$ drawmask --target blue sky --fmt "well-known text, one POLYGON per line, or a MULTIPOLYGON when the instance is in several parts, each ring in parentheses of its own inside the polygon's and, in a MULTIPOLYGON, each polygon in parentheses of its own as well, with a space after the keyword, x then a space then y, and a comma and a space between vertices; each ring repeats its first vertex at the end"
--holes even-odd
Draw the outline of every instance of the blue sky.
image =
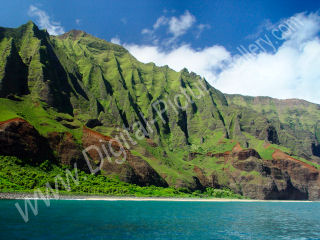
POLYGON ((314 91, 315 87, 320 87, 320 63, 317 57, 320 52, 319 42, 320 20, 319 14, 320 2, 316 0, 268 1, 158 1, 104 1, 100 0, 82 1, 67 0, 29 1, 12 0, 3 2, 0 11, 0 25, 7 27, 16 27, 31 19, 42 28, 47 28, 51 34, 59 34, 72 29, 81 29, 95 36, 123 45, 139 60, 145 62, 152 61, 159 65, 167 64, 174 69, 178 71, 185 67, 205 77, 211 84, 224 92, 251 95, 266 95, 279 98, 292 98, 297 97, 320 103, 320 97, 314 91), (275 90, 274 85, 279 86, 275 90))
MULTIPOLYGON (((284 18, 287 18, 297 13, 307 11, 317 11, 320 7, 320 1, 315 0, 297 1, 247 1, 227 1, 159 1, 155 0, 151 1, 115 1, 95 0, 81 1, 77 0, 33 1, 10 0, 2 3, 0 18, 0 26, 16 27, 30 20, 37 22, 36 18, 29 16, 28 11, 31 4, 44 11, 50 16, 52 21, 60 22, 66 32, 72 29, 80 29, 99 37, 108 40, 116 36, 128 43, 145 44, 149 43, 150 39, 140 32, 146 28, 151 28, 157 19, 162 16, 170 17, 183 15, 188 10, 196 19, 194 25, 177 41, 190 43, 193 48, 201 48, 215 44, 223 45, 230 51, 234 51, 237 46, 248 42, 247 37, 259 31, 259 28, 268 21, 274 23, 284 18), (198 37, 200 23, 206 27, 198 37)), ((167 34, 166 30, 162 28, 157 33, 160 39, 165 38, 167 34)))

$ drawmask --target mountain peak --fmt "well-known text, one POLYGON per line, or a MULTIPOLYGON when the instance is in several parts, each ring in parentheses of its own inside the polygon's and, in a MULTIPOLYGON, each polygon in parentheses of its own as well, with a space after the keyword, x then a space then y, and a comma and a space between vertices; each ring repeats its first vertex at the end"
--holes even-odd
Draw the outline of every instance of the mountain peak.
POLYGON ((29 25, 34 26, 38 26, 31 20, 30 20, 24 25, 31 26, 29 25))
POLYGON ((81 30, 73 29, 63 34, 58 36, 61 39, 72 38, 74 40, 79 39, 80 37, 84 37, 88 35, 89 35, 89 34, 81 30))
POLYGON ((26 31, 28 29, 34 31, 40 31, 39 27, 32 21, 30 19, 28 22, 20 26, 18 29, 20 29, 24 31, 26 31))

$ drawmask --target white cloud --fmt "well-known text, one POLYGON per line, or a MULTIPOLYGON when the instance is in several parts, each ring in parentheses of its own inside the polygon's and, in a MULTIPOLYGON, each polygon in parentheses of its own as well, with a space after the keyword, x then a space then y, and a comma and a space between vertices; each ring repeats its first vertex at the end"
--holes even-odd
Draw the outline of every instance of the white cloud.
POLYGON ((151 34, 154 32, 152 30, 148 29, 144 28, 146 29, 142 29, 141 33, 144 34, 151 34))
POLYGON ((188 29, 193 25, 196 20, 196 19, 189 11, 185 11, 185 13, 178 18, 174 17, 171 18, 169 22, 169 32, 172 33, 175 38, 185 34, 188 29))
POLYGON ((183 45, 169 52, 162 52, 159 47, 155 46, 141 45, 143 46, 128 44, 124 44, 124 47, 128 49, 138 60, 146 63, 150 62, 154 62, 158 65, 162 66, 167 65, 174 69, 174 70, 179 71, 186 67, 190 71, 200 74, 208 79, 214 79, 217 71, 223 66, 225 60, 230 59, 230 54, 224 47, 220 46, 214 46, 203 49, 199 51, 192 49, 190 45, 183 45))
POLYGON ((168 22, 168 18, 164 17, 166 16, 161 16, 161 18, 160 16, 154 24, 153 27, 154 30, 157 29, 161 26, 166 25, 168 22))
POLYGON ((120 45, 121 43, 120 38, 118 37, 114 37, 109 41, 112 43, 120 45))
POLYGON ((153 25, 152 29, 148 29, 146 28, 142 29, 141 33, 143 34, 147 34, 154 37, 156 36, 153 36, 156 30, 162 26, 167 25, 169 21, 170 20, 166 17, 164 16, 160 16, 162 17, 159 17, 153 25))
POLYGON ((283 36, 286 40, 290 40, 286 43, 288 44, 290 43, 296 45, 302 44, 307 41, 316 37, 320 30, 320 17, 318 14, 314 13, 307 15, 303 13, 300 13, 286 20, 281 21, 284 22, 278 26, 282 29, 284 30, 284 32, 283 36), (286 30, 285 32, 285 24, 289 25, 290 27, 287 32, 286 30))
POLYGON ((317 90, 320 88, 320 41, 318 36, 320 29, 320 17, 316 14, 298 14, 294 17, 280 23, 278 27, 284 31, 282 36, 285 40, 275 53, 271 53, 261 52, 249 61, 246 55, 232 61, 232 66, 223 70, 217 77, 216 82, 212 84, 219 89, 228 93, 237 93, 256 96, 262 95, 270 96, 282 99, 287 98, 300 98, 315 102, 320 103, 320 97, 317 90), (285 27, 286 21, 295 19, 298 25, 291 25, 291 29, 285 27))
POLYGON ((40 28, 44 28, 47 29, 48 33, 52 35, 59 35, 64 33, 65 32, 64 29, 59 22, 56 22, 52 21, 46 12, 40 9, 33 5, 30 5, 28 12, 28 15, 37 19, 37 23, 39 24, 40 28))
POLYGON ((154 62, 158 65, 167 65, 177 71, 180 71, 184 67, 205 77, 211 85, 226 93, 236 93, 255 96, 269 96, 282 99, 289 98, 300 98, 315 102, 320 103, 320 96, 317 91, 320 87, 320 41, 319 37, 320 27, 320 16, 315 13, 310 14, 300 13, 288 19, 284 19, 272 28, 267 29, 267 35, 270 42, 259 42, 260 38, 251 43, 259 47, 258 42, 261 46, 255 54, 233 55, 222 46, 215 45, 198 50, 194 50, 190 45, 186 44, 180 46, 168 52, 162 51, 161 46, 147 45, 123 44, 137 59, 143 62, 154 62), (276 48, 276 42, 281 42, 280 47, 276 48), (264 51, 268 48, 274 52, 264 51))
MULTIPOLYGON (((141 33, 150 37, 150 40, 156 43, 160 42, 167 46, 173 43, 180 37, 187 33, 188 30, 193 26, 196 21, 196 18, 187 10, 186 9, 185 13, 176 18, 175 16, 169 17, 163 16, 159 17, 153 25, 151 29, 146 28, 142 29, 141 33), (156 32, 161 26, 166 26, 167 30, 167 34, 171 35, 171 36, 163 41, 160 41, 159 37, 156 36, 156 32)), ((196 37, 201 34, 201 32, 209 25, 201 24, 198 27, 199 30, 196 36, 196 37)))
POLYGON ((75 21, 78 26, 81 22, 81 19, 76 19, 75 21))
POLYGON ((209 29, 212 27, 208 24, 199 24, 197 27, 198 30, 196 34, 196 38, 199 38, 202 33, 205 29, 209 29))
POLYGON ((247 36, 246 35, 246 39, 252 40, 256 40, 255 39, 260 37, 260 35, 262 35, 264 31, 269 30, 271 30, 275 25, 269 20, 271 19, 265 19, 257 28, 256 32, 253 33, 247 36))

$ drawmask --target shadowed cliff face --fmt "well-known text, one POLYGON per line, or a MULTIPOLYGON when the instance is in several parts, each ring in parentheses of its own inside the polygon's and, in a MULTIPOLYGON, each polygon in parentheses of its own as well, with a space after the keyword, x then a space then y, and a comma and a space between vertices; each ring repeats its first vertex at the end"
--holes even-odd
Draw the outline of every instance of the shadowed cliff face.
POLYGON ((1 81, 0 96, 6 96, 11 93, 21 95, 30 93, 38 97, 60 111, 72 114, 72 108, 70 100, 72 89, 68 79, 68 75, 57 56, 51 42, 48 34, 44 31, 40 31, 36 25, 31 22, 29 22, 16 29, 0 29, 0 38, 2 50, 7 56, 3 56, 2 63, 5 66, 0 71, 4 73, 1 81))
POLYGON ((4 65, 0 69, 0 97, 8 97, 15 94, 18 95, 29 94, 27 75, 28 77, 28 68, 23 62, 16 48, 14 41, 12 39, 7 41, 3 41, 3 44, 1 48, 2 56, 4 65))
POLYGON ((6 121, 0 123, 0 154, 3 155, 16 156, 22 158, 28 158, 31 164, 42 162, 47 159, 53 161, 54 159, 53 155, 49 147, 45 138, 40 135, 34 127, 24 120, 20 118, 17 118, 6 121))
MULTIPOLYGON (((152 63, 144 64, 139 62, 123 47, 94 37, 82 31, 74 30, 57 37, 48 35, 46 31, 40 30, 31 22, 16 29, 0 28, 0 50, 4 53, 0 59, 0 121, 18 118, 1 124, 0 139, 2 143, 0 154, 31 158, 38 162, 47 159, 66 165, 77 163, 82 170, 89 171, 87 164, 82 153, 84 149, 92 145, 102 147, 101 140, 110 143, 117 150, 124 146, 126 157, 125 164, 118 164, 113 161, 104 161, 100 173, 117 177, 124 181, 141 185, 172 186, 203 190, 207 187, 229 188, 248 197, 266 199, 319 199, 318 171, 312 162, 320 162, 320 132, 318 128, 320 113, 320 106, 301 100, 280 100, 263 97, 248 97, 237 95, 226 95, 207 84, 206 80, 186 69, 176 72, 167 66, 159 67, 152 63), (122 139, 120 134, 125 131, 137 141, 137 145, 127 146, 122 142, 118 145, 111 139, 122 139), (141 139, 136 135, 139 128, 141 139)), ((92 166, 100 165, 101 159, 99 154, 93 150, 88 153, 92 166)))

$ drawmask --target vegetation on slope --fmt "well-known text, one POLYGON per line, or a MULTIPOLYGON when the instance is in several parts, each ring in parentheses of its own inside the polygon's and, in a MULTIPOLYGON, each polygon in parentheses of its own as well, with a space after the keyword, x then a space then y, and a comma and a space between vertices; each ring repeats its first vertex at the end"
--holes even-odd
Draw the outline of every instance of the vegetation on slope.
POLYGON ((101 175, 96 176, 91 174, 87 174, 81 171, 72 169, 71 173, 74 179, 79 179, 78 184, 71 177, 66 175, 67 166, 61 167, 54 165, 47 161, 38 166, 30 166, 23 163, 25 162, 15 157, 8 157, 0 156, 0 192, 32 192, 35 190, 40 189, 44 194, 46 191, 45 187, 48 182, 55 192, 58 188, 60 194, 88 194, 101 195, 124 196, 151 197, 190 197, 213 198, 243 198, 242 196, 234 193, 227 189, 216 189, 208 188, 203 191, 191 191, 185 188, 183 189, 177 189, 173 187, 165 188, 152 186, 142 187, 132 184, 122 182, 116 179, 101 175), (70 187, 70 191, 66 190, 60 179, 56 180, 56 176, 60 176, 66 184, 69 178, 70 187))

